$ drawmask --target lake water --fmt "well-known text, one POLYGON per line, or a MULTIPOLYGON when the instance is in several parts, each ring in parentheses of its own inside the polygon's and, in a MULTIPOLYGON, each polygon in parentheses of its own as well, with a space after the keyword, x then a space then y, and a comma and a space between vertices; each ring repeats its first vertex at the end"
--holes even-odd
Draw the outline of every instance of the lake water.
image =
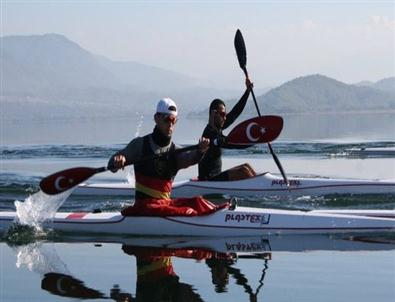
MULTIPOLYGON (((164 241, 157 238, 66 236, 58 234, 47 234, 40 238, 29 236, 27 242, 20 240, 18 232, 11 238, 6 236, 2 230, 0 245, 0 301, 65 301, 83 299, 98 301, 211 301, 356 301, 395 301, 395 234, 388 234, 351 236, 342 234, 334 236, 281 236, 206 240, 168 238, 164 241), (166 268, 156 274, 148 274, 158 268, 166 268)), ((110 155, 138 134, 144 135, 153 129, 153 121, 149 116, 128 119, 1 122, 1 143, 0 210, 15 210, 14 200, 23 201, 31 194, 37 191, 40 178, 61 169, 77 166, 104 166, 110 155)), ((286 116, 283 133, 273 146, 288 174, 378 179, 395 179, 395 160, 389 157, 350 158, 344 151, 349 148, 362 146, 373 147, 395 146, 395 113, 383 114, 373 114, 310 116, 286 116)), ((259 207, 280 205, 289 208, 364 208, 395 209, 395 196, 358 196, 242 199, 241 203, 253 204, 259 207)), ((279 173, 265 145, 237 152, 226 151, 223 159, 224 169, 247 161, 259 172, 268 171, 279 173)), ((81 198, 71 195, 60 209, 66 211, 90 211, 97 208, 107 211, 119 210, 133 198, 111 198, 102 196, 81 198)), ((181 119, 176 127, 175 142, 182 144, 194 144, 207 121, 181 119)), ((106 173, 95 176, 91 181, 126 181, 127 172, 114 174, 106 173)), ((196 176, 197 168, 193 167, 179 172, 177 180, 196 176)))
MULTIPOLYGON (((112 118, 110 115, 107 119, 49 120, 1 121, 1 144, 76 144, 95 145, 119 143, 126 143, 138 133, 145 134, 152 130, 154 124, 152 116, 134 116, 130 118, 112 118)), ((381 141, 395 141, 395 112, 387 113, 344 114, 290 115, 284 116, 284 129, 277 141, 325 141, 348 142, 381 141)), ((195 143, 208 121, 204 119, 192 119, 180 116, 174 135, 174 141, 181 144, 188 144, 195 143)), ((236 122, 242 122, 241 118, 236 122)))
MULTIPOLYGON (((268 251, 264 253, 247 255, 230 253, 221 254, 189 248, 185 250, 142 248, 131 243, 103 242, 99 241, 87 242, 46 242, 38 242, 28 245, 11 247, 5 243, 0 243, 2 274, 0 301, 64 301, 76 299, 89 299, 105 301, 104 297, 110 297, 113 289, 113 301, 302 301, 375 301, 384 302, 393 301, 395 293, 394 284, 395 272, 394 253, 395 247, 394 243, 390 244, 351 242, 343 246, 335 239, 325 238, 323 245, 314 250, 306 243, 305 249, 292 251, 291 246, 282 251, 268 251), (147 277, 147 270, 152 269, 161 262, 172 266, 172 273, 154 275, 147 277), (119 289, 124 299, 115 296, 114 289, 119 289)), ((322 239, 313 237, 312 241, 322 239)))

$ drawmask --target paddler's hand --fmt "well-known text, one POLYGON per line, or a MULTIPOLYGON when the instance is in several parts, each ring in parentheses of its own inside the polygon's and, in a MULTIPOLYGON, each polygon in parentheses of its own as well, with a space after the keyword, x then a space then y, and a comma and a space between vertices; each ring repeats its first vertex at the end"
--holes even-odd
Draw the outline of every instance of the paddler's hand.
POLYGON ((118 169, 122 169, 123 170, 125 166, 126 162, 126 160, 125 156, 119 154, 119 155, 114 156, 113 162, 113 166, 118 170, 118 169))
POLYGON ((221 147, 226 144, 226 140, 227 138, 223 135, 222 134, 218 135, 215 139, 211 141, 211 145, 217 147, 221 147))
POLYGON ((205 153, 208 150, 210 142, 210 139, 203 137, 202 136, 199 140, 199 150, 201 153, 205 153))
POLYGON ((246 88, 250 90, 252 90, 254 85, 253 84, 253 83, 249 78, 248 76, 245 81, 246 88))

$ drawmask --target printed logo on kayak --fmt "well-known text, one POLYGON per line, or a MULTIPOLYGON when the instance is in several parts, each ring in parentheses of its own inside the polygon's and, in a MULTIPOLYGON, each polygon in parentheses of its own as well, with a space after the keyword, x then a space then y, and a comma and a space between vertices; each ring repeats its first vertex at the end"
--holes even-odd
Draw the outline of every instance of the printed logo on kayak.
MULTIPOLYGON (((286 184, 284 180, 272 180, 271 185, 272 186, 286 186, 286 184)), ((289 180, 289 183, 291 187, 298 187, 302 184, 300 180, 289 180)))
POLYGON ((244 243, 240 242, 234 243, 229 243, 227 242, 225 243, 227 251, 232 252, 255 252, 270 251, 270 245, 268 241, 266 240, 262 240, 262 242, 256 242, 244 243))
POLYGON ((236 223, 244 222, 248 222, 252 224, 260 224, 260 225, 269 223, 270 215, 271 214, 247 214, 249 213, 243 214, 235 214, 228 213, 225 217, 225 222, 238 222, 236 223))

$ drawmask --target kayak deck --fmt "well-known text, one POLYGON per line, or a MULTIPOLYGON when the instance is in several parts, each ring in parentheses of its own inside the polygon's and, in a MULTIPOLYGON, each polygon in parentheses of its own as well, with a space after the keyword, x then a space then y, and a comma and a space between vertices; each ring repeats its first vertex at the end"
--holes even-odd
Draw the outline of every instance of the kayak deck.
MULTIPOLYGON (((117 212, 105 213, 57 213, 49 227, 59 231, 85 233, 115 234, 160 236, 164 235, 171 236, 258 236, 273 234, 290 233, 294 234, 303 233, 319 233, 389 231, 395 231, 395 210, 331 210, 305 211, 291 210, 261 209, 245 207, 237 207, 236 210, 223 209, 207 216, 183 217, 178 216, 170 217, 130 216, 126 217, 117 212)), ((0 225, 4 226, 12 223, 16 216, 15 212, 0 212, 0 225)))
MULTIPOLYGON (((251 196, 294 196, 307 195, 316 196, 338 194, 395 194, 395 180, 369 180, 343 179, 295 177, 289 177, 290 188, 288 188, 281 177, 268 173, 264 173, 252 178, 233 181, 205 181, 189 180, 176 182, 173 184, 172 197, 192 197, 198 195, 223 194, 242 197, 251 196)), ((124 183, 108 183, 82 184, 73 191, 73 194, 80 195, 119 195, 134 196, 134 184, 124 183)))

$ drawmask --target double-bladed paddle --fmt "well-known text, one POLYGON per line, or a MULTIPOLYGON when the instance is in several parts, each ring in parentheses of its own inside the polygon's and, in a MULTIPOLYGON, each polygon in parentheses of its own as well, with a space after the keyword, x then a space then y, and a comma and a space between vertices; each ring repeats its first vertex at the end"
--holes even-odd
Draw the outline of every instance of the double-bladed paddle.
MULTIPOLYGON (((234 43, 239 64, 244 73, 247 79, 249 77, 248 74, 246 66, 247 62, 247 56, 245 43, 242 34, 239 28, 236 32, 235 36, 234 43)), ((281 173, 284 180, 288 187, 289 187, 289 183, 284 170, 282 166, 269 141, 267 144, 271 154, 275 162, 281 173)), ((251 86, 251 92, 259 118, 261 115, 256 99, 256 98, 253 90, 251 86)))
MULTIPOLYGON (((262 116, 247 120, 239 124, 231 131, 227 137, 226 143, 232 145, 240 145, 242 146, 255 144, 266 143, 275 139, 278 137, 282 130, 283 124, 283 119, 279 116, 262 116)), ((98 168, 82 167, 76 167, 57 172, 42 179, 40 183, 40 189, 45 193, 51 195, 59 194, 72 188, 83 182, 94 175, 112 169, 112 167, 102 167, 98 168)), ((198 149, 200 145, 192 145, 182 148, 177 149, 173 152, 178 153, 198 149)), ((150 160, 161 157, 166 156, 166 154, 162 154, 160 155, 143 157, 139 162, 150 160)))

